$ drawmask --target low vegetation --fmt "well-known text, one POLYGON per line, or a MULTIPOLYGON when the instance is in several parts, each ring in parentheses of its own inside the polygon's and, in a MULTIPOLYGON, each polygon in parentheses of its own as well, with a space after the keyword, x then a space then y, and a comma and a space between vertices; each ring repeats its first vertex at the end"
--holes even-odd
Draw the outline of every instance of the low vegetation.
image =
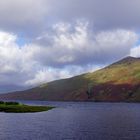
POLYGON ((29 113, 40 112, 47 111, 53 108, 55 107, 41 106, 31 106, 23 104, 21 104, 17 102, 6 102, 0 101, 0 112, 15 113, 29 113))

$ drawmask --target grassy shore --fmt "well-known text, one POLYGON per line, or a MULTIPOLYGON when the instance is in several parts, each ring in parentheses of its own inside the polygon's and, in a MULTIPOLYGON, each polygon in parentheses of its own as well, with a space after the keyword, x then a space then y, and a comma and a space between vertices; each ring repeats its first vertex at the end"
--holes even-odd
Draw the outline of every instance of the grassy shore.
POLYGON ((40 112, 47 111, 53 108, 55 107, 43 106, 32 106, 21 104, 20 104, 17 102, 6 102, 0 101, 0 112, 15 113, 29 113, 40 112))

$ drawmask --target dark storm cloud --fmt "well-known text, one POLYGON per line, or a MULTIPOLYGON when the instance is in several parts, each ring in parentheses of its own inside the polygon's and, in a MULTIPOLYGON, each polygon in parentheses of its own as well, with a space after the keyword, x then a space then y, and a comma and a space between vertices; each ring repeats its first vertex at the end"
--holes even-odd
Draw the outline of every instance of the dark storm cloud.
POLYGON ((45 0, 37 0, 39 1, 31 0, 3 0, 5 1, 0 1, 0 29, 5 31, 12 32, 16 34, 21 34, 26 35, 23 37, 33 37, 40 33, 44 27, 44 20, 46 15, 49 8, 46 3, 48 2, 45 0))
POLYGON ((80 18, 84 18, 93 23, 94 27, 97 31, 102 30, 114 29, 118 28, 131 29, 139 29, 140 25, 140 1, 138 0, 130 1, 132 0, 81 0, 45 0, 37 0, 39 1, 31 0, 3 0, 5 1, 0 1, 0 29, 16 33, 22 33, 27 36, 35 37, 36 36, 42 32, 47 29, 48 30, 50 26, 50 25, 54 24, 59 21, 64 21, 71 22, 80 18))
POLYGON ((80 17, 83 18, 83 17, 88 19, 88 20, 94 24, 97 30, 105 29, 120 28, 139 28, 140 26, 140 13, 139 15, 140 9, 140 1, 138 0, 131 1, 131 0, 85 0, 61 0, 61 2, 56 0, 52 0, 51 2, 52 6, 53 4, 51 13, 53 17, 59 20, 65 20, 70 21, 68 20, 76 19, 80 17))

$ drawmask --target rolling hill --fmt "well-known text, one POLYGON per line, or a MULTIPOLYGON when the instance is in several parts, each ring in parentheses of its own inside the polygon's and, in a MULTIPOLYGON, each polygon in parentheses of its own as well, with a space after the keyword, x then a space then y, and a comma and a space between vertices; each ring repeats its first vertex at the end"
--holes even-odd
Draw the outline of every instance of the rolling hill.
POLYGON ((29 100, 42 100, 63 101, 110 101, 115 102, 122 101, 139 102, 140 100, 140 58, 128 57, 125 58, 104 68, 100 70, 96 71, 92 73, 88 73, 70 78, 66 79, 63 79, 47 83, 37 87, 28 90, 0 95, 0 99, 29 100))

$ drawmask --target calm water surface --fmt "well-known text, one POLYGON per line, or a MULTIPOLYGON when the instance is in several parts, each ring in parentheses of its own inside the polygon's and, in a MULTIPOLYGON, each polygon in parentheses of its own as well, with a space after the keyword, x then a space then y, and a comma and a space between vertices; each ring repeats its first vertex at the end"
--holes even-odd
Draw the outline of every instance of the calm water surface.
POLYGON ((75 102, 41 102, 38 101, 34 102, 25 102, 29 104, 46 105, 56 106, 56 108, 47 112, 35 113, 18 114, 12 113, 0 113, 0 140, 140 140, 140 104, 118 103, 107 103, 75 102))

